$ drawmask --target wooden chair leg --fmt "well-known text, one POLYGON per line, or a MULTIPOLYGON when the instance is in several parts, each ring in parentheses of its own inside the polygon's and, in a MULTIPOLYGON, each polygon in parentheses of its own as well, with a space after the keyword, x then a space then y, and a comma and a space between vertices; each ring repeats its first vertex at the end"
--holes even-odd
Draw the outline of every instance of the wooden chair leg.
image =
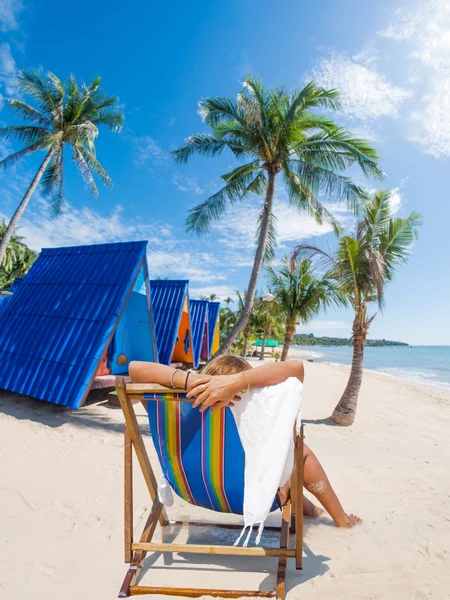
MULTIPOLYGON (((135 552, 128 570, 120 590, 118 597, 123 598, 130 596, 130 587, 136 583, 144 560, 148 552, 141 550, 135 552)), ((162 510, 163 506, 158 499, 153 504, 152 509, 148 518, 139 542, 151 542, 153 536, 162 510)))
MULTIPOLYGON (((287 556, 280 556, 278 560, 277 579, 277 600, 285 600, 286 589, 285 591, 287 556)), ((288 502, 284 505, 282 513, 282 523, 280 539, 280 548, 288 548, 289 532, 291 513, 291 502, 289 499, 288 502)))
POLYGON ((130 563, 132 559, 133 527, 133 498, 132 475, 132 444, 127 425, 125 423, 124 428, 124 559, 126 563, 130 563))
MULTIPOLYGON (((152 501, 155 501, 157 497, 157 482, 152 468, 149 459, 139 428, 134 410, 131 401, 126 392, 126 385, 123 377, 116 378, 116 389, 117 393, 125 419, 130 437, 134 448, 152 501)), ((163 507, 160 513, 160 525, 165 526, 168 522, 167 515, 163 507)))
POLYGON ((303 487, 304 483, 303 474, 303 448, 304 430, 302 425, 300 435, 296 438, 295 449, 295 463, 296 481, 294 502, 295 506, 295 534, 296 538, 295 542, 296 548, 296 569, 302 569, 303 551, 303 487))

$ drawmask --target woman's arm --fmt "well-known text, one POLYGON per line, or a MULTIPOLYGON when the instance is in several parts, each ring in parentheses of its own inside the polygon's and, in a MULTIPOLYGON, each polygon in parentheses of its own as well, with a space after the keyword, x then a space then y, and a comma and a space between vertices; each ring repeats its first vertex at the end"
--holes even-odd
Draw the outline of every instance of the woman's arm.
POLYGON ((278 384, 283 382, 290 377, 297 377, 302 383, 304 378, 304 369, 302 361, 285 361, 287 362, 273 363, 268 364, 231 375, 217 376, 198 376, 187 397, 196 397, 193 407, 202 404, 201 411, 205 410, 209 406, 219 403, 222 405, 232 401, 234 397, 249 388, 256 387, 264 387, 278 384))
MULTIPOLYGON (((171 388, 172 387, 171 378, 173 373, 173 383, 177 388, 184 389, 188 372, 178 370, 174 373, 175 369, 171 367, 157 363, 137 361, 132 361, 129 365, 129 374, 133 383, 154 383, 171 388)), ((200 376, 198 374, 190 372, 188 382, 187 388, 189 391, 200 376)))

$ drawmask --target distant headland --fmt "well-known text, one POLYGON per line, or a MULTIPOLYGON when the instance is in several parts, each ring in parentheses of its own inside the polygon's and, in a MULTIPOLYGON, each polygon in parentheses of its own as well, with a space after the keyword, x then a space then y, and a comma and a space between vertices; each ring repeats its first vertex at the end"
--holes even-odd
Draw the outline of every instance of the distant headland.
MULTIPOLYGON (((295 334, 293 338, 292 344, 300 346, 351 346, 352 342, 351 338, 328 337, 329 336, 316 337, 312 334, 295 334)), ((393 347, 397 346, 408 347, 409 344, 402 342, 383 339, 367 339, 366 345, 372 347, 393 347)))

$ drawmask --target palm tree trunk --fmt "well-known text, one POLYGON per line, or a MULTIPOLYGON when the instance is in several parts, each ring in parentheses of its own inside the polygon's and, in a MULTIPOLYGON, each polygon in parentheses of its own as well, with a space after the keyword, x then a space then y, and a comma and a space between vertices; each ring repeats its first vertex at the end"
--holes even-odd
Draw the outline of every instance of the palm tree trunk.
POLYGON ((9 242, 18 224, 20 219, 28 204, 30 199, 36 188, 44 172, 54 153, 53 147, 48 153, 45 158, 30 185, 22 200, 11 219, 11 220, 7 227, 4 235, 0 242, 0 264, 1 266, 9 242))
POLYGON ((258 280, 264 259, 267 242, 268 233, 273 204, 276 172, 268 171, 268 182, 264 207, 264 215, 261 224, 259 239, 256 253, 246 297, 244 308, 235 325, 215 354, 213 358, 226 354, 234 342, 249 320, 253 305, 258 280))
POLYGON ((349 379, 347 385, 339 402, 332 413, 331 419, 338 424, 347 426, 352 425, 355 419, 358 397, 362 381, 363 369, 364 346, 366 339, 368 326, 367 322, 360 323, 358 308, 353 325, 353 353, 351 370, 349 379))
POLYGON ((261 361, 265 360, 264 359, 265 349, 267 340, 269 333, 267 329, 265 327, 264 330, 263 338, 262 342, 261 351, 259 359, 261 361))
POLYGON ((281 361, 283 361, 287 360, 288 353, 295 331, 295 325, 287 325, 286 327, 284 344, 281 356, 281 361))

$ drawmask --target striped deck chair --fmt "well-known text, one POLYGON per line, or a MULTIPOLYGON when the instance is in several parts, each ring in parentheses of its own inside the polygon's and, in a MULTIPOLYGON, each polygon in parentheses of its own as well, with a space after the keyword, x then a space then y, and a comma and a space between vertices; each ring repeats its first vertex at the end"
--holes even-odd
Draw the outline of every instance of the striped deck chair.
MULTIPOLYGON (((153 543, 152 539, 158 522, 164 527, 169 523, 165 509, 157 498, 157 482, 138 425, 132 401, 140 400, 147 409, 151 434, 163 473, 175 493, 189 503, 223 513, 243 514, 244 453, 231 410, 225 409, 212 413, 208 410, 202 413, 192 407, 192 400, 187 398, 184 390, 170 389, 150 384, 127 384, 122 376, 116 379, 116 390, 125 417, 124 438, 125 449, 124 488, 124 520, 125 562, 130 565, 119 593, 119 599, 132 595, 157 594, 192 597, 209 596, 227 598, 250 597, 275 597, 283 600, 285 596, 286 564, 288 558, 294 558, 297 570, 302 568, 303 502, 303 427, 295 442, 295 465, 291 497, 282 509, 281 527, 265 527, 280 532, 280 542, 278 547, 253 546, 243 547, 178 543, 153 543), (277 584, 276 589, 267 591, 163 587, 137 585, 140 572, 148 552, 159 553, 186 553, 243 556, 278 557, 277 584), (133 540, 133 509, 132 454, 134 449, 153 504, 139 542, 133 540), (289 548, 289 533, 294 534, 295 544, 289 548)), ((180 526, 215 526, 208 523, 169 521, 180 526)), ((242 525, 221 523, 218 527, 240 530, 242 525)))

